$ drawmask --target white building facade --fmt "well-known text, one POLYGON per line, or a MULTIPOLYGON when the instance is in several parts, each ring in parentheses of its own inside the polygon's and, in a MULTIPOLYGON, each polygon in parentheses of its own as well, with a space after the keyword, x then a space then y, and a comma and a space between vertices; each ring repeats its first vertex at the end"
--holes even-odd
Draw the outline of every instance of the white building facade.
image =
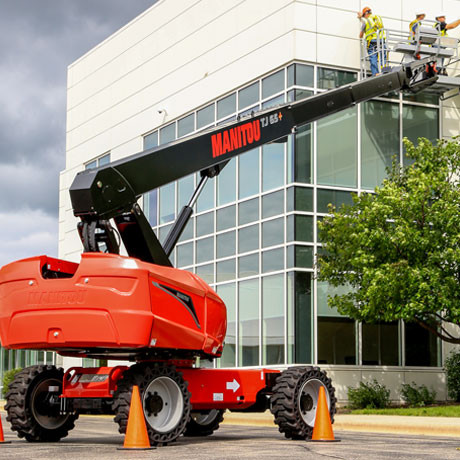
MULTIPOLYGON (((403 138, 454 136, 459 132, 458 97, 442 101, 436 95, 422 94, 414 98, 391 94, 311 124, 283 142, 256 149, 231 161, 217 178, 209 181, 196 205, 195 213, 172 256, 175 265, 195 272, 215 288, 227 304, 229 324, 225 350, 216 366, 282 366, 317 363, 332 376, 340 400, 346 400, 347 386, 357 386, 360 380, 376 379, 390 388, 392 399, 399 399, 400 384, 415 382, 435 387, 438 400, 447 398, 442 362, 450 349, 414 325, 398 323, 367 326, 341 316, 327 306, 327 295, 333 291, 325 284, 314 280, 314 255, 321 248, 316 225, 326 212, 328 203, 338 204, 350 201, 351 193, 372 190, 383 178, 394 154, 404 161, 403 138)), ((97 166, 170 141, 249 112, 311 95, 358 79, 360 46, 358 36, 360 26, 355 12, 369 5, 384 18, 385 27, 405 31, 422 4, 433 17, 437 2, 450 19, 456 19, 458 1, 390 0, 367 5, 357 0, 320 0, 313 2, 298 0, 162 0, 71 65, 68 71, 67 140, 66 165, 60 179, 59 257, 78 262, 82 250, 70 202, 68 190, 76 174, 85 168, 97 166)), ((173 221, 193 191, 198 177, 192 175, 150 193, 140 201, 161 242, 165 237, 173 221)), ((77 360, 64 358, 64 366, 77 364, 77 360)))

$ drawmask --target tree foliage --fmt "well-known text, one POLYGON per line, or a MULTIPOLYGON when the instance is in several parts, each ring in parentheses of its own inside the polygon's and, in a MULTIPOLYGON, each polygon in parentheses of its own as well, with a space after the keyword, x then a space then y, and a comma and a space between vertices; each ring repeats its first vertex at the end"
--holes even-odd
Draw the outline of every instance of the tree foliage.
POLYGON ((369 322, 401 320, 417 323, 447 342, 460 344, 460 337, 447 323, 459 325, 460 315, 460 143, 457 137, 450 141, 441 140, 435 145, 421 137, 417 146, 404 139, 407 155, 413 163, 403 168, 395 161, 386 181, 372 193, 365 193, 353 197, 353 205, 343 205, 338 209, 330 208, 330 214, 319 224, 321 241, 324 245, 324 251, 318 258, 318 278, 335 286, 348 285, 352 288, 347 294, 329 297, 329 306, 337 308, 339 312, 358 320, 369 322))

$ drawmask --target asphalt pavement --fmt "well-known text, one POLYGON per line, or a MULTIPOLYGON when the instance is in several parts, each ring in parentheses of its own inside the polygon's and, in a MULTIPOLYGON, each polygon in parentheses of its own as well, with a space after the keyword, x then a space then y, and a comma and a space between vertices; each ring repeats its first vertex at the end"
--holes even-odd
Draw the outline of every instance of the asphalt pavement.
POLYGON ((262 426, 248 426, 224 424, 214 435, 203 438, 182 438, 168 446, 149 451, 121 451, 116 449, 123 444, 123 436, 117 433, 117 427, 109 416, 82 416, 77 422, 76 427, 65 439, 57 443, 30 443, 19 439, 9 429, 8 423, 4 423, 5 438, 13 443, 0 445, 0 459, 17 460, 42 459, 64 460, 71 459, 81 460, 92 459, 125 459, 129 460, 146 459, 197 459, 201 460, 216 459, 304 459, 379 460, 383 459, 400 460, 422 460, 426 459, 441 460, 460 459, 460 438, 435 437, 353 432, 336 430, 336 436, 342 442, 332 443, 317 443, 287 440, 278 431, 276 427, 262 426))

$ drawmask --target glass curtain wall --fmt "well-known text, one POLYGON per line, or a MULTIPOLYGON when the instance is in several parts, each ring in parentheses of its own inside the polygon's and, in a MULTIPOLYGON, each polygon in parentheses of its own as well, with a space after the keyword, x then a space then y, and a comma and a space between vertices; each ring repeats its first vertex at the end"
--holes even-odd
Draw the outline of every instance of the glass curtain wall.
MULTIPOLYGON (((329 205, 351 204, 352 193, 371 190, 381 183, 392 161, 406 161, 402 141, 403 135, 415 141, 421 135, 433 140, 439 136, 439 100, 435 97, 404 97, 393 94, 363 104, 297 129, 296 133, 278 141, 250 151, 230 161, 218 177, 208 181, 195 206, 195 212, 171 257, 176 266, 196 273, 215 288, 228 306, 228 329, 223 356, 216 364, 221 367, 289 364, 294 363, 322 363, 342 365, 389 365, 438 366, 439 362, 439 342, 410 326, 400 323, 361 325, 327 307, 327 297, 334 290, 314 280, 314 254, 321 248, 316 225, 328 212, 329 205)), ((267 107, 307 97, 356 80, 356 72, 299 63, 294 63, 248 84, 144 136, 144 148, 150 148, 267 107)), ((187 202, 199 180, 198 173, 150 192, 145 198, 144 205, 150 222, 162 242, 181 208, 187 202)))

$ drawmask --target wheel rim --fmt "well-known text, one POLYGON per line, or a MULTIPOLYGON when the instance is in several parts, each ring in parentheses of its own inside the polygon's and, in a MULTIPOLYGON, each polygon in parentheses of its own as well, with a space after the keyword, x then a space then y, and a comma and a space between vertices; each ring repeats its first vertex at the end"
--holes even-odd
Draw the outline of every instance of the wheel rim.
POLYGON ((173 379, 163 376, 155 379, 147 386, 143 396, 143 406, 145 417, 149 425, 157 432, 164 433, 171 431, 178 425, 182 417, 184 406, 183 396, 179 385, 173 379))
POLYGON ((46 429, 54 430, 62 426, 66 421, 69 415, 59 415, 59 403, 56 402, 61 392, 61 383, 58 379, 50 378, 42 381, 34 388, 31 394, 30 404, 32 413, 37 423, 46 429), (58 391, 49 391, 50 386, 58 389, 58 391))
POLYGON ((213 409, 208 412, 205 413, 201 412, 193 412, 192 411, 191 416, 195 423, 199 425, 207 425, 211 423, 215 420, 218 415, 219 411, 217 409, 213 409))
POLYGON ((315 379, 310 379, 303 383, 299 393, 298 402, 299 413, 306 424, 310 426, 314 426, 318 401, 319 390, 321 386, 324 387, 328 406, 330 409, 330 397, 327 388, 322 381, 315 379))

